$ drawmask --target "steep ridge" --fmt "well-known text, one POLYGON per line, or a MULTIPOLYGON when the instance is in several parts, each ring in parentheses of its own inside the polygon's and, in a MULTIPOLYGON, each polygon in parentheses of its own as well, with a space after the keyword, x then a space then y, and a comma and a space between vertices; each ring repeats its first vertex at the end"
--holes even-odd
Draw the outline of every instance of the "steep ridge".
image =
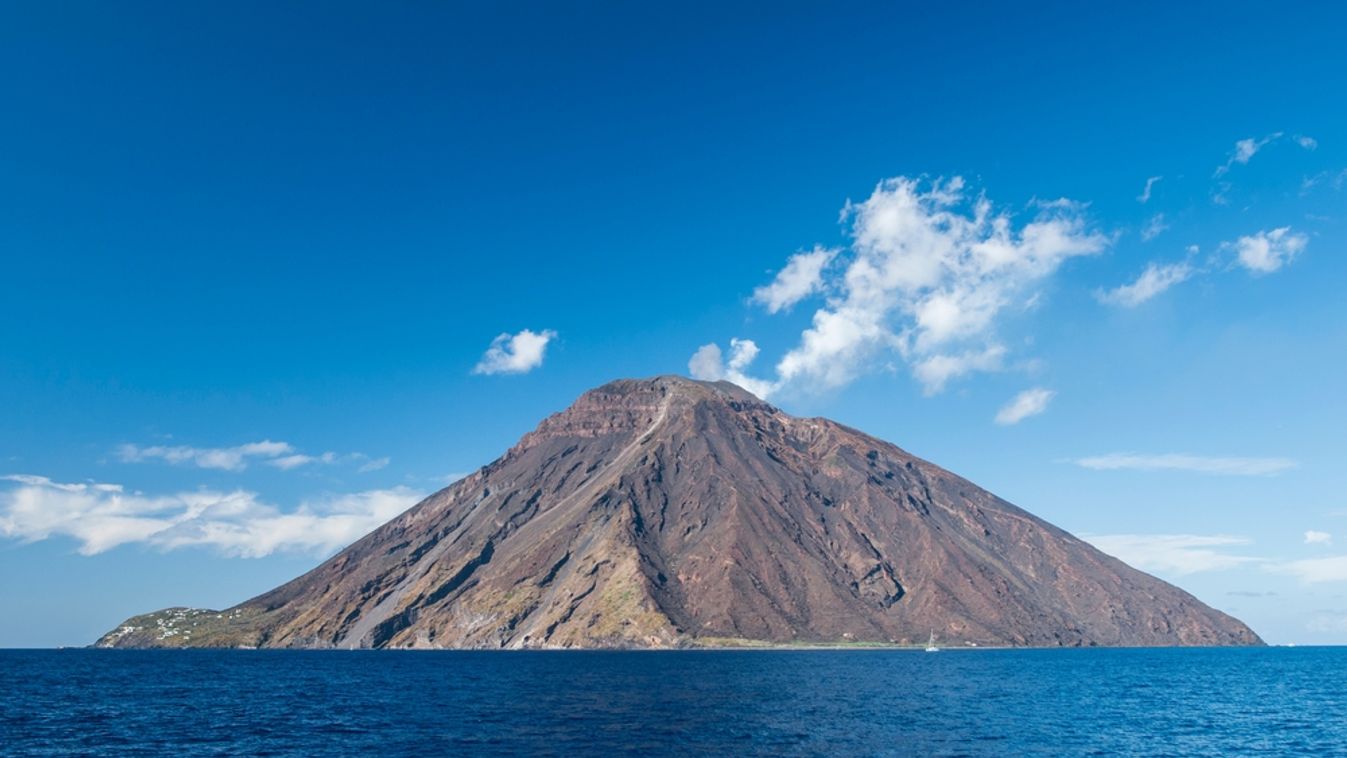
POLYGON ((697 644, 870 642, 912 644, 933 632, 948 644, 1032 646, 1262 644, 1247 626, 934 465, 834 421, 791 417, 732 384, 662 377, 616 381, 586 393, 569 408, 545 420, 496 461, 432 496, 290 583, 225 611, 173 609, 133 618, 98 641, 99 646, 434 647, 663 647, 697 644))

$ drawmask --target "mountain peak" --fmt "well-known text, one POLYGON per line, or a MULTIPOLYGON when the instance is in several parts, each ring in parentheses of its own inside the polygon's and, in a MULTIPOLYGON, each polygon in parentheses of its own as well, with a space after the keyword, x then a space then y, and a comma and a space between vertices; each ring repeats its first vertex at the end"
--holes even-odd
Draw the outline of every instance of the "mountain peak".
POLYGON ((794 419, 732 384, 659 376, 615 381, 586 392, 567 409, 549 417, 497 460, 397 517, 302 577, 224 612, 176 610, 131 619, 98 643, 113 646, 432 647, 653 647, 718 644, 728 641, 921 643, 933 631, 949 645, 1176 645, 1259 644, 1252 630, 1174 587, 1138 571, 961 478, 885 442, 823 419, 794 419))
POLYGON ((620 379, 609 382, 589 392, 612 395, 633 393, 656 392, 693 397, 718 397, 726 399, 759 403, 764 402, 744 388, 725 380, 711 381, 694 379, 679 375, 669 374, 642 379, 620 379))

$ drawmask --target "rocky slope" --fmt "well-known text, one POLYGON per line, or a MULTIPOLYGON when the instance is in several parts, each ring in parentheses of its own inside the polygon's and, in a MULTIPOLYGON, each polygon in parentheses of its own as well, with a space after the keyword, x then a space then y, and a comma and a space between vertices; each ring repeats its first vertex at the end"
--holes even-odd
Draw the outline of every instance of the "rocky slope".
POLYGON ((300 578, 224 612, 174 608, 130 619, 95 644, 116 647, 651 647, 743 643, 918 643, 934 632, 946 645, 1077 646, 1104 645, 1261 645, 1250 628, 1163 581, 1144 574, 1001 499, 899 448, 828 420, 793 418, 731 384, 661 378, 617 381, 591 391, 562 413, 551 416, 497 461, 423 501, 300 578))

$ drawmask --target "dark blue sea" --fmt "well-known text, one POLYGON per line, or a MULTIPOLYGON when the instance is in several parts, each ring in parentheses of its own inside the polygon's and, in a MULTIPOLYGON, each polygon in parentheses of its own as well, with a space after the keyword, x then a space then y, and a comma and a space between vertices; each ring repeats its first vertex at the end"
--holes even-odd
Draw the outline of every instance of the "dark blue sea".
POLYGON ((379 652, 63 650, 0 652, 0 753, 7 755, 247 755, 251 756, 446 755, 1195 755, 1266 754, 1347 755, 1347 648, 1237 649, 897 651, 889 650, 621 652, 379 652))

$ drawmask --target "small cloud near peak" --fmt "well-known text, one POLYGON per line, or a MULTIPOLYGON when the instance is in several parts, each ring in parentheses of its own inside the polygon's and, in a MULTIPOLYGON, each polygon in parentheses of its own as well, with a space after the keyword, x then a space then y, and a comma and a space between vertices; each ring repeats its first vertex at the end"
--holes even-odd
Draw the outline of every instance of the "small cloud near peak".
POLYGON ((728 381, 750 392, 761 399, 767 399, 776 389, 776 384, 749 376, 745 373, 748 367, 758 355, 759 349, 754 340, 734 338, 730 342, 730 350, 728 360, 726 360, 719 346, 713 343, 701 346, 690 359, 688 364, 689 374, 695 379, 707 381, 728 381))

